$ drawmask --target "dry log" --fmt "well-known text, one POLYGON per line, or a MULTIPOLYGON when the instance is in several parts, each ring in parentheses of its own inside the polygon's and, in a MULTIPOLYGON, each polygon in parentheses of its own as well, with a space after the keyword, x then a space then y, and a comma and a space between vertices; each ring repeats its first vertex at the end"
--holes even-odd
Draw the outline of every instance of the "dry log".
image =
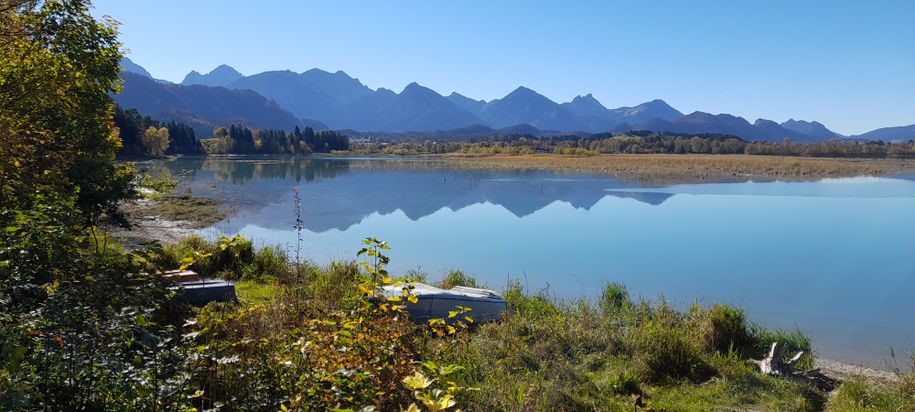
POLYGON ((800 359, 804 352, 798 352, 786 362, 782 362, 786 349, 785 344, 778 342, 774 342, 771 347, 767 357, 761 360, 750 359, 750 361, 756 364, 762 373, 780 378, 798 381, 813 385, 819 389, 827 392, 834 390, 839 382, 835 379, 829 377, 825 375, 818 369, 813 369, 801 371, 794 370, 794 366, 800 359))

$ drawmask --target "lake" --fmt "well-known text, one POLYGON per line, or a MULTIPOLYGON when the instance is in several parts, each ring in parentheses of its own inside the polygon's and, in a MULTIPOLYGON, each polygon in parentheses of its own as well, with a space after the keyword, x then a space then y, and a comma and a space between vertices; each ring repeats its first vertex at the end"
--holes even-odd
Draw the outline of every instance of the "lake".
POLYGON ((224 199, 233 216, 201 232, 207 236, 242 234, 260 245, 279 245, 295 255, 293 189, 298 188, 302 201, 302 256, 321 264, 333 259, 353 259, 362 239, 371 236, 390 242, 391 271, 400 275, 413 268, 427 273, 435 281, 448 269, 460 269, 499 290, 510 280, 519 280, 532 293, 542 292, 560 298, 596 298, 605 282, 623 282, 634 297, 663 298, 682 308, 694 302, 734 304, 746 310, 751 321, 773 328, 800 329, 811 335, 818 356, 880 367, 894 347, 901 365, 906 365, 906 353, 915 347, 915 179, 867 177, 823 180, 650 185, 595 175, 524 171, 513 172, 446 169, 440 163, 423 160, 260 157, 184 158, 140 163, 141 167, 167 170, 196 195, 224 199))

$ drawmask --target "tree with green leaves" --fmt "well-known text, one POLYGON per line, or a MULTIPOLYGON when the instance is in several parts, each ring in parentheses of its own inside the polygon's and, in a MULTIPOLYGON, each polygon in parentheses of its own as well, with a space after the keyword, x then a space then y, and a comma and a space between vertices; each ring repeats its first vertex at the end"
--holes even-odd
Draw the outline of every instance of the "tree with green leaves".
POLYGON ((167 386, 159 377, 169 373, 161 366, 168 353, 157 336, 167 335, 169 330, 152 319, 166 301, 163 281, 152 272, 142 255, 126 253, 94 229, 101 215, 113 214, 119 201, 133 196, 134 169, 112 162, 122 144, 112 118, 114 107, 109 94, 118 90, 119 61, 122 55, 114 21, 93 19, 86 0, 0 0, 0 210, 0 410, 160 410, 158 393, 167 386))
POLYGON ((112 123, 113 105, 109 94, 118 90, 121 53, 115 22, 111 20, 96 21, 90 14, 88 1, 52 1, 0 0, 0 137, 0 202, 7 206, 28 208, 36 188, 45 187, 77 195, 76 204, 88 223, 105 213, 114 211, 118 201, 132 194, 133 169, 110 162, 122 144, 112 123))
POLYGON ((169 146, 169 129, 166 127, 157 128, 151 125, 144 133, 143 140, 143 146, 144 144, 146 154, 150 156, 161 156, 166 153, 169 146))

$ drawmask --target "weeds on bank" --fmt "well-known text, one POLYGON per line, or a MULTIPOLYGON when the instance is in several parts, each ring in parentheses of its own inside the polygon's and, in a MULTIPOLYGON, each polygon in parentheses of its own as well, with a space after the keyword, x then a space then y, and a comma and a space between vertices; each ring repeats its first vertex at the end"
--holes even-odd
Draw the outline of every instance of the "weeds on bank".
POLYGON ((471 385, 480 390, 463 394, 459 401, 480 410, 633 410, 633 396, 656 410, 706 410, 724 407, 749 407, 790 410, 815 410, 823 407, 824 396, 802 385, 762 376, 745 359, 761 355, 765 349, 758 329, 748 325, 742 311, 719 304, 708 308, 694 306, 684 313, 663 302, 632 301, 624 287, 617 284, 607 285, 598 301, 556 301, 540 294, 526 294, 519 283, 511 283, 504 294, 511 311, 501 322, 481 325, 468 340, 452 350, 449 360, 467 368, 471 385))
POLYGON ((915 376, 911 373, 899 375, 899 381, 892 384, 882 384, 868 381, 860 377, 845 381, 838 389, 829 403, 829 409, 837 411, 856 411, 871 410, 904 411, 915 410, 915 376))

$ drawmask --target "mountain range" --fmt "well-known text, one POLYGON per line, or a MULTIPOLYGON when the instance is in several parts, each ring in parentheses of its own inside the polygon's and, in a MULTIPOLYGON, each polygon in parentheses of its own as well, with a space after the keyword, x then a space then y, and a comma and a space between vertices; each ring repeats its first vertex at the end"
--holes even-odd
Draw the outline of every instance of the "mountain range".
MULTIPOLYGON (((844 138, 819 122, 790 119, 780 124, 772 120, 758 119, 752 123, 739 116, 695 112, 685 115, 659 99, 629 107, 607 108, 591 95, 577 96, 569 102, 557 103, 527 87, 519 87, 501 99, 476 100, 454 92, 447 97, 416 83, 409 84, 399 93, 384 88, 372 89, 342 71, 332 73, 318 69, 298 73, 290 71, 271 71, 245 76, 229 66, 221 65, 205 75, 192 70, 179 85, 155 80, 145 69, 125 58, 123 62, 124 92, 113 97, 119 104, 163 120, 180 120, 191 123, 200 136, 207 136, 213 125, 238 122, 257 127, 290 129, 295 126, 382 133, 434 133, 452 135, 462 132, 511 131, 534 134, 624 132, 630 130, 644 130, 690 134, 711 133, 734 135, 749 140, 780 142, 786 138, 801 142, 844 138)), ((915 137, 915 125, 905 127, 885 128, 849 138, 891 140, 905 140, 915 137)))
POLYGON ((235 123, 254 127, 291 130, 296 127, 303 128, 307 126, 317 129, 327 129, 326 125, 320 122, 300 119, 274 102, 250 90, 237 90, 199 85, 185 86, 161 82, 134 72, 125 72, 121 74, 123 90, 113 98, 123 107, 136 109, 141 113, 162 121, 173 121, 182 122, 194 129, 196 135, 200 137, 211 136, 214 128, 235 123))

